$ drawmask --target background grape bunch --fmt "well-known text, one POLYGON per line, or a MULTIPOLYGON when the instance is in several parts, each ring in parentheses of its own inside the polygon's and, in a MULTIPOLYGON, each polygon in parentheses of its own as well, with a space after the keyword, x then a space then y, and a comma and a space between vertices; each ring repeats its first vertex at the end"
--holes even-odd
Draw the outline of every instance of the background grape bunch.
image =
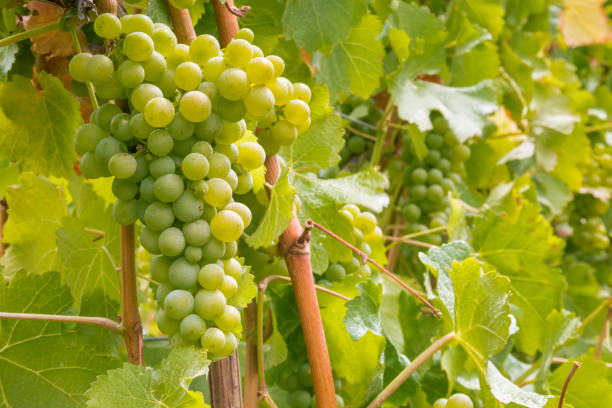
MULTIPOLYGON (((295 368, 292 374, 286 376, 277 384, 280 389, 284 390, 287 394, 287 402, 289 408, 317 408, 316 399, 313 390, 313 384, 311 368, 308 363, 303 363, 295 368)), ((344 401, 342 397, 336 394, 336 399, 338 408, 344 408, 344 401)), ((334 382, 336 393, 342 389, 342 382, 336 379, 334 382)))
POLYGON ((112 215, 122 226, 141 221, 140 243, 152 256, 149 266, 152 281, 157 282, 156 297, 159 308, 157 324, 175 346, 199 343, 215 357, 228 356, 236 350, 242 315, 233 300, 244 268, 237 254, 237 242, 252 219, 250 208, 234 199, 252 190, 254 181, 251 172, 263 166, 266 155, 261 143, 270 151, 292 143, 310 124, 310 90, 305 84, 293 84, 283 76, 284 61, 275 55, 264 57, 260 49, 252 44, 253 32, 242 29, 222 52, 215 37, 201 34, 189 46, 179 43, 171 29, 142 15, 127 15, 120 19, 110 14, 102 14, 94 23, 95 33, 116 45, 108 55, 77 54, 70 62, 70 73, 76 81, 93 83, 97 96, 103 100, 115 99, 115 103, 107 102, 94 111, 89 122, 76 130, 75 149, 81 156, 81 172, 88 178, 114 176, 112 191, 117 198, 112 215), (250 129, 263 130, 259 142, 250 129))

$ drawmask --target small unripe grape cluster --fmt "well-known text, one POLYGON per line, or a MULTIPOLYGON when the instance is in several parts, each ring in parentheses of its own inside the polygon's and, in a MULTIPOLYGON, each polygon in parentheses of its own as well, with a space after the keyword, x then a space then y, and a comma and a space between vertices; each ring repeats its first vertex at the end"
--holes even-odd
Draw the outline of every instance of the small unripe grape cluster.
POLYGON ((600 142, 593 145, 593 154, 583 173, 584 177, 583 183, 585 187, 592 188, 604 187, 608 188, 612 188, 612 147, 600 142))
POLYGON ((584 251, 589 252, 595 249, 598 250, 609 248, 610 242, 606 225, 601 217, 608 211, 609 203, 599 199, 589 194, 578 194, 574 197, 573 206, 573 211, 570 216, 570 224, 573 230, 572 237, 572 241, 584 251))
POLYGON ((447 400, 446 398, 442 398, 435 401, 432 408, 473 408, 474 406, 472 401, 468 395, 461 393, 457 393, 450 396, 447 400))
MULTIPOLYGON (((353 235, 355 239, 354 245, 368 256, 372 256, 372 247, 380 243, 383 239, 383 233, 381 229, 377 224, 377 220, 375 215, 368 211, 361 211, 359 207, 353 204, 346 204, 339 212, 350 221, 353 227, 353 235)), ((372 272, 369 264, 362 264, 359 256, 354 255, 349 262, 343 263, 330 263, 323 276, 324 279, 330 282, 339 282, 343 280, 346 275, 353 274, 366 278, 370 276, 372 272)))
MULTIPOLYGON (((289 392, 288 403, 288 408, 317 408, 316 400, 313 389, 313 385, 311 369, 308 363, 304 363, 297 368, 293 374, 285 376, 278 385, 282 389, 289 392)), ((344 408, 344 399, 340 396, 336 394, 337 408, 344 408)), ((340 391, 342 384, 338 379, 334 383, 336 392, 340 391)))
MULTIPOLYGON (((447 225, 448 212, 450 204, 448 194, 455 191, 455 183, 461 183, 461 174, 464 170, 464 162, 471 156, 469 147, 459 142, 446 121, 440 114, 432 119, 434 129, 426 134, 424 141, 429 151, 422 161, 417 158, 410 135, 406 133, 403 138, 402 160, 407 164, 404 174, 403 182, 408 198, 401 201, 401 213, 406 224, 405 233, 417 233, 447 225)), ((420 238, 438 246, 443 238, 440 234, 431 233, 420 238)))
POLYGON ((75 150, 81 157, 81 172, 88 178, 114 176, 112 190, 117 199, 112 214, 119 224, 126 225, 141 221, 140 243, 152 256, 149 267, 152 280, 158 283, 156 299, 160 309, 157 318, 158 328, 169 336, 173 345, 201 344, 214 358, 228 356, 235 351, 241 323, 240 309, 233 302, 244 267, 237 257, 237 242, 251 222, 252 214, 248 207, 234 200, 234 196, 247 194, 253 187, 252 171, 263 166, 266 155, 264 148, 247 130, 247 120, 253 127, 266 128, 273 138, 265 142, 272 145, 288 145, 310 125, 310 90, 305 84, 293 84, 282 76, 285 62, 277 56, 264 57, 260 49, 252 44, 252 32, 243 28, 223 51, 215 37, 200 35, 189 45, 179 44, 170 27, 152 21, 145 15, 127 15, 119 19, 111 14, 102 14, 93 22, 96 34, 116 45, 109 56, 80 53, 71 59, 69 69, 74 80, 92 82, 98 97, 103 100, 128 99, 129 114, 119 107, 120 103, 105 102, 92 114, 91 121, 76 131, 75 150))

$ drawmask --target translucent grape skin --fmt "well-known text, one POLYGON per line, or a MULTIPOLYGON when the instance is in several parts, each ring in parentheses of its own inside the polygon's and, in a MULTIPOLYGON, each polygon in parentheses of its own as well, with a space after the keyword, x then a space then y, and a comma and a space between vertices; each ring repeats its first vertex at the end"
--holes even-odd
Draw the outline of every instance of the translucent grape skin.
POLYGON ((145 61, 150 58, 154 50, 154 43, 150 36, 142 32, 132 32, 125 37, 122 50, 125 55, 132 60, 140 62, 145 61))
POLYGON ((114 14, 110 13, 103 13, 96 18, 94 22, 94 31, 99 37, 112 40, 118 38, 121 33, 121 22, 114 14))
POLYGON ((241 216, 235 212, 230 210, 222 210, 214 216, 210 224, 211 230, 214 237, 223 242, 230 242, 235 241, 240 238, 244 229, 244 223, 241 216))
POLYGON ((183 117, 192 122, 201 122, 205 120, 210 116, 212 109, 212 105, 207 95, 198 91, 190 91, 183 95, 179 103, 179 111, 183 117))
POLYGON ((170 124, 174 118, 175 114, 174 105, 170 101, 163 97, 156 97, 149 100, 144 107, 144 117, 148 124, 154 127, 164 127, 170 124))

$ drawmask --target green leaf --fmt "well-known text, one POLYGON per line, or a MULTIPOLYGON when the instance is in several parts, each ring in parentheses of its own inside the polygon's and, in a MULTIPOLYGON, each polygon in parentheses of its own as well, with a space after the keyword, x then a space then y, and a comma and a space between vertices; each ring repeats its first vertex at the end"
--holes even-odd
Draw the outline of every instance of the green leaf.
POLYGON ((63 86, 60 80, 41 71, 37 76, 37 80, 42 89, 42 93, 32 86, 31 80, 20 76, 14 76, 11 81, 0 83, 0 107, 2 111, 0 118, 0 126, 3 130, 0 135, 0 145, 12 161, 20 162, 24 169, 46 175, 64 176, 69 174, 75 159, 73 140, 76 129, 82 122, 79 103, 63 86))
MULTIPOLYGON (((609 374, 610 370, 604 362, 597 360, 592 357, 586 357, 581 360, 582 364, 573 377, 567 389, 564 405, 574 408, 598 408, 612 406, 612 384, 609 379, 609 374)), ((560 395, 566 380, 573 365, 573 361, 568 361, 555 370, 549 378, 551 386, 551 392, 556 395, 560 395)), ((558 397, 553 400, 549 400, 546 408, 558 407, 558 397)))
POLYGON ((554 215, 560 215, 568 203, 572 200, 573 196, 567 184, 555 177, 545 172, 539 172, 534 175, 534 182, 537 188, 538 202, 548 208, 554 215))
POLYGON ((452 12, 447 23, 448 27, 448 41, 452 43, 454 53, 458 55, 466 53, 470 51, 476 46, 484 41, 492 40, 491 34, 484 28, 470 21, 463 12, 452 12))
POLYGON ((247 306, 257 294, 257 287, 254 281, 254 275, 248 272, 243 272, 238 280, 238 290, 235 295, 228 300, 228 304, 230 304, 239 308, 243 308, 247 306))
POLYGON ((122 368, 108 371, 105 375, 99 377, 88 391, 87 394, 88 399, 87 406, 93 408, 113 408, 123 406, 134 408, 147 408, 158 406, 160 402, 155 396, 153 390, 153 372, 143 367, 129 364, 125 364, 122 368))
POLYGON ((541 408, 545 406, 547 402, 553 396, 549 395, 542 395, 524 390, 509 380, 500 373, 496 366, 490 360, 487 364, 486 375, 486 380, 492 394, 498 401, 504 404, 515 404, 529 408, 541 408))
POLYGON ((483 80, 493 79, 498 76, 500 62, 496 45, 490 41, 485 41, 475 46, 468 52, 454 56, 451 63, 450 72, 449 85, 454 86, 469 86, 474 85, 483 80))
POLYGON ((377 284, 370 280, 368 280, 357 285, 360 295, 347 302, 346 305, 347 310, 344 320, 346 324, 346 328, 352 339, 356 341, 360 339, 369 332, 381 336, 383 335, 381 322, 378 311, 382 298, 382 286, 377 284))
MULTIPOLYGON (((536 94, 536 98, 534 102, 536 105, 535 115, 530 126, 533 128, 539 127, 555 131, 566 135, 572 133, 575 123, 579 122, 580 118, 571 109, 571 99, 564 95, 556 95, 552 89, 539 87, 536 94)), ((536 134, 541 133, 536 130, 536 134)))
POLYGON ((413 296, 402 290, 399 296, 399 306, 397 310, 398 315, 396 317, 399 321, 403 338, 404 348, 404 353, 410 358, 414 358, 429 346, 441 327, 441 320, 435 318, 430 315, 422 315, 422 303, 413 296))
POLYGON ((401 74, 391 79, 390 89, 398 109, 399 116, 405 120, 416 123, 420 130, 425 132, 431 130, 433 126, 429 117, 432 110, 437 110, 445 117, 458 139, 463 142, 472 136, 479 134, 487 123, 486 116, 495 111, 497 107, 495 93, 490 82, 484 81, 474 86, 462 88, 454 88, 418 80, 413 82, 401 74))
POLYGON ((18 185, 8 187, 6 197, 9 208, 9 217, 4 229, 3 241, 11 244, 2 260, 4 268, 4 273, 10 276, 23 267, 28 273, 40 274, 50 270, 63 271, 64 267, 57 251, 55 231, 60 227, 62 218, 68 215, 66 205, 64 193, 53 183, 45 178, 27 172, 21 174, 18 185))
MULTIPOLYGON (((0 387, 3 397, 3 406, 39 408, 68 408, 84 406, 84 393, 97 376, 118 365, 119 361, 109 354, 111 350, 98 347, 93 343, 88 342, 74 330, 74 326, 59 322, 16 320, 1 319, 0 324, 0 387)), ((10 284, 3 282, 0 288, 0 310, 5 312, 28 313, 63 314, 72 309, 72 300, 69 289, 61 284, 60 273, 50 272, 40 276, 28 275, 20 271, 11 280, 10 284)))
POLYGON ((296 189, 289 183, 288 172, 285 170, 279 177, 276 183, 271 189, 268 207, 256 230, 246 238, 246 242, 253 248, 257 248, 270 245, 277 240, 280 235, 286 228, 289 224, 293 215, 293 208, 296 189))
POLYGON ((480 264, 473 258, 468 258, 461 263, 454 262, 451 274, 455 298, 454 303, 454 324, 457 340, 482 370, 488 357, 502 350, 506 344, 509 333, 510 319, 509 314, 510 310, 508 300, 510 288, 510 280, 493 272, 483 273, 480 264))
POLYGON ((293 38, 297 44, 309 51, 320 49, 327 53, 337 44, 348 37, 352 28, 362 17, 367 11, 368 0, 340 0, 331 2, 326 0, 288 0, 285 9, 282 21, 285 34, 288 38, 293 38))
MULTIPOLYGON (((171 27, 173 26, 168 7, 167 3, 163 0, 148 0, 145 14, 151 18, 154 23, 161 23, 171 27)), ((196 22, 193 23, 196 24, 196 22)))
POLYGON ((486 28, 492 35, 495 39, 501 33, 504 26, 504 21, 503 19, 504 11, 501 0, 460 0, 453 4, 455 12, 464 12, 470 21, 478 25, 486 28))
MULTIPOLYGON (((396 376, 400 374, 400 372, 410 364, 410 360, 404 355, 388 340, 385 345, 384 354, 384 361, 385 369, 383 377, 383 386, 386 386, 395 379, 396 376)), ((417 376, 414 375, 409 378, 388 398, 386 402, 398 406, 405 406, 410 396, 416 393, 418 387, 417 376)))
POLYGON ((19 165, 12 163, 0 152, 0 196, 6 196, 6 191, 9 186, 18 182, 20 172, 19 165))
POLYGON ((189 11, 190 17, 194 26, 196 26, 206 11, 205 7, 208 2, 208 0, 196 0, 194 4, 190 7, 189 6, 189 11))
POLYGON ((314 61, 320 67, 317 76, 318 81, 323 82, 327 85, 330 91, 332 101, 336 101, 340 97, 352 93, 366 99, 379 87, 379 80, 383 73, 382 59, 384 55, 384 48, 381 42, 376 38, 382 29, 382 25, 376 16, 367 13, 356 27, 352 29, 348 38, 339 42, 328 56, 322 55, 314 61))
POLYGON ((269 36, 276 36, 283 33, 281 21, 283 13, 283 8, 279 1, 261 0, 244 0, 237 2, 240 6, 244 4, 249 5, 251 9, 246 16, 241 18, 240 22, 255 32, 255 42, 257 43, 258 36, 262 35, 269 36))
POLYGON ((5 77, 11 69, 16 59, 16 55, 19 50, 18 44, 12 44, 0 48, 0 77, 5 77))

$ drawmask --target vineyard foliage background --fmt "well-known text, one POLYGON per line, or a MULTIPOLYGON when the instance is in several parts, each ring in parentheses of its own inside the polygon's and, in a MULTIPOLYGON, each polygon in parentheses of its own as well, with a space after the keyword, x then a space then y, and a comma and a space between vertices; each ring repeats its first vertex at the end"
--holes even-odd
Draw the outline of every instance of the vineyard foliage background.
MULTIPOLYGON (((359 241, 349 220, 338 211, 347 203, 378 214, 378 224, 390 239, 372 249, 372 257, 430 299, 443 315, 439 320, 416 299, 372 268, 371 277, 356 272, 332 283, 324 274, 332 263, 351 263, 352 251, 315 228, 312 232, 311 261, 317 282, 350 298, 350 302, 320 292, 319 301, 333 372, 347 406, 364 407, 434 341, 453 331, 455 336, 393 393, 384 406, 427 407, 453 392, 467 392, 480 407, 557 407, 564 382, 575 360, 582 362, 564 398, 566 408, 612 407, 612 353, 609 342, 612 273, 609 234, 612 224, 609 202, 612 185, 612 98, 610 68, 612 62, 609 2, 594 0, 451 0, 411 1, 389 0, 256 0, 236 2, 252 8, 239 23, 255 32, 255 43, 267 54, 280 55, 287 63, 286 77, 312 86, 312 127, 279 153, 282 170, 265 207, 251 197, 254 220, 239 249, 253 275, 239 286, 244 307, 256 293, 255 283, 270 275, 287 275, 283 260, 275 256, 274 246, 291 219, 295 202, 300 221, 315 220, 353 244, 359 241), (415 164, 429 161, 427 136, 443 127, 440 114, 459 142, 469 147, 469 158, 457 169, 442 228, 401 239, 401 235, 415 232, 403 209, 411 198, 410 176, 415 164)), ((70 32, 54 32, 0 48, 0 192, 9 211, 2 238, 7 247, 1 261, 0 311, 110 317, 116 321, 120 309, 119 228, 110 213, 114 199, 109 179, 87 180, 80 176, 73 141, 76 128, 89 118, 92 108, 87 98, 76 92, 66 69, 75 52, 70 32)), ((145 367, 127 364, 121 336, 99 327, 67 323, 0 320, 0 407, 197 407, 209 399, 204 375, 210 362, 194 348, 170 348, 166 340, 144 341, 145 367)), ((279 406, 288 406, 284 379, 306 360, 303 337, 291 286, 276 282, 268 287, 265 308, 270 310, 265 355, 268 390, 279 406)), ((2 37, 56 21, 68 9, 50 1, 4 1, 0 26, 2 37)), ((160 336, 152 315, 155 307, 145 259, 139 271, 139 300, 146 338, 160 336)), ((189 10, 197 34, 218 34, 211 3, 199 0, 189 10)), ((161 0, 124 4, 127 12, 144 12, 156 22, 172 24, 166 3, 161 0)), ((99 53, 104 46, 88 22, 77 29, 80 43, 99 53)))

